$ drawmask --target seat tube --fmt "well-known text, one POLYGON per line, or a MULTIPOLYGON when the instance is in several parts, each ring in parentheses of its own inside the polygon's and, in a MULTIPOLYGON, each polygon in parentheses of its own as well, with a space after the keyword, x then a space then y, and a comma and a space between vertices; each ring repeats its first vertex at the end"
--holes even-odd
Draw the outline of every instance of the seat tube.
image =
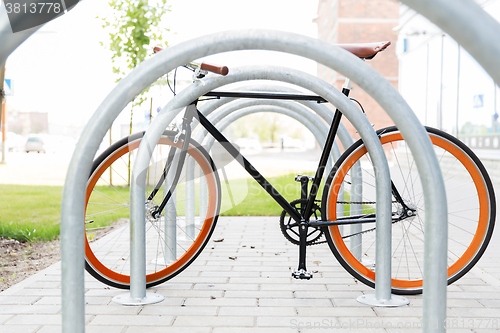
MULTIPOLYGON (((347 96, 349 96, 349 94, 352 88, 351 81, 347 76, 342 87, 342 93, 347 96)), ((339 196, 340 200, 344 202, 344 186, 342 185, 340 189, 339 196)), ((342 212, 344 208, 343 204, 338 204, 337 211, 342 212)), ((344 235, 344 231, 343 230, 344 226, 340 224, 339 229, 340 235, 344 235)), ((353 226, 358 224, 353 224, 355 225, 351 225, 351 231, 353 226)))
MULTIPOLYGON (((351 224, 349 228, 350 228, 350 235, 354 234, 356 236, 352 236, 350 240, 350 251, 358 261, 362 259, 362 237, 361 233, 362 229, 362 224, 351 224)), ((350 195, 350 201, 355 202, 362 202, 362 184, 359 183, 358 179, 361 179, 362 175, 357 173, 355 176, 356 178, 352 180, 352 187, 350 195)), ((358 215, 362 214, 362 204, 356 203, 357 204, 350 203, 350 211, 351 215, 358 215)), ((350 79, 346 77, 343 87, 342 92, 347 96, 348 96, 352 88, 350 79)), ((343 226, 339 226, 339 231, 343 236, 343 226)), ((357 170, 360 172, 360 169, 354 169, 357 170)), ((343 211, 343 206, 339 208, 342 209, 343 211)))
MULTIPOLYGON (((330 152, 333 146, 336 134, 341 121, 342 116, 342 112, 340 110, 336 109, 328 135, 326 139, 325 144, 316 173, 314 179, 308 199, 306 208, 303 214, 304 219, 307 220, 309 219, 312 213, 313 204, 317 194, 320 185, 330 152)), ((343 86, 342 93, 347 96, 348 96, 351 89, 351 80, 347 77, 343 86)))

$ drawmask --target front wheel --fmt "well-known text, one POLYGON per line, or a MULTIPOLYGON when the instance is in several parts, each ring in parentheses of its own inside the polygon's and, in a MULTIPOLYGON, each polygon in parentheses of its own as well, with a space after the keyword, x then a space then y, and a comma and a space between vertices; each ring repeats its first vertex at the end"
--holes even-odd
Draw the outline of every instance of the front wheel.
MULTIPOLYGON (((170 189, 173 171, 177 163, 183 143, 183 136, 175 143, 175 132, 165 131, 154 149, 151 161, 146 173, 147 182, 145 192, 147 200, 153 189, 157 188, 156 195, 145 203, 146 219, 144 223, 146 230, 146 286, 151 287, 171 279, 190 265, 205 247, 215 228, 220 208, 220 182, 212 160, 206 151, 193 140, 191 140, 184 165, 177 185, 161 216, 157 218, 151 213, 159 206, 164 196, 170 189), (174 156, 169 173, 164 177, 165 165, 170 156, 174 156)), ((144 133, 137 133, 121 140, 112 145, 95 160, 87 183, 85 213, 85 248, 86 270, 97 279, 111 286, 126 289, 130 288, 130 248, 129 203, 131 168, 134 164, 136 153, 144 133)))
MULTIPOLYGON (((446 189, 448 216, 448 284, 451 284, 466 274, 477 262, 484 252, 492 235, 496 212, 495 198, 491 181, 483 165, 470 149, 455 137, 436 129, 426 128, 440 164, 446 189)), ((377 131, 389 163, 391 178, 406 207, 414 211, 410 215, 392 223, 392 247, 391 256, 392 292, 396 294, 420 294, 423 290, 424 233, 425 215, 425 207, 421 182, 414 158, 397 127, 390 127, 377 131)), ((375 173, 365 145, 360 139, 344 153, 337 162, 326 182, 322 203, 323 215, 328 221, 352 215, 372 216, 376 213, 375 206, 375 173), (350 197, 359 189, 354 186, 354 177, 360 178, 356 168, 361 167, 362 190, 361 201, 350 201, 350 197), (338 189, 344 187, 344 200, 338 198, 338 189)), ((375 287, 375 223, 365 223, 341 228, 334 226, 325 228, 326 237, 331 250, 343 267, 357 279, 371 287, 375 287)), ((393 216, 402 216, 404 207, 393 196, 392 211, 393 216)))

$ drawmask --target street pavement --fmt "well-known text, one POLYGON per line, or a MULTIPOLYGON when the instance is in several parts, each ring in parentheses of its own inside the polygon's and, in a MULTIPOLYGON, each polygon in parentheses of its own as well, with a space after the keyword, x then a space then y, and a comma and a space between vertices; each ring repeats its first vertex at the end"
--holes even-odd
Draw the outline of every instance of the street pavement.
MULTIPOLYGON (((124 294, 123 290, 107 287, 85 272, 86 318, 86 331, 111 333, 152 332, 278 332, 422 332, 422 295, 408 296, 410 305, 395 308, 371 307, 357 302, 355 298, 367 294, 374 294, 374 290, 360 283, 350 276, 336 260, 326 244, 308 247, 307 268, 316 272, 312 280, 294 280, 290 272, 298 266, 298 248, 286 240, 280 232, 278 217, 221 217, 210 242, 196 261, 183 272, 171 280, 147 291, 162 294, 166 300, 157 304, 142 306, 126 306, 115 304, 111 300, 114 296, 124 294), (223 242, 212 241, 224 238, 223 242)), ((489 246, 482 259, 466 276, 447 288, 447 330, 453 332, 498 332, 500 328, 500 237, 497 226, 489 246)), ((0 294, 0 332, 61 332, 61 268, 57 263, 5 291, 0 294)), ((0 167, 0 183, 62 185, 70 156, 19 153, 11 155, 9 163, 0 167)), ((265 176, 304 170, 314 170, 318 159, 317 152, 297 163, 296 153, 276 150, 248 157, 265 176), (276 168, 276 159, 289 169, 276 168)), ((227 178, 240 178, 240 166, 226 165, 227 178)))
MULTIPOLYGON (((291 279, 291 271, 297 267, 298 248, 284 239, 280 231, 277 217, 221 217, 211 241, 197 260, 183 272, 171 280, 147 291, 163 295, 166 300, 157 304, 141 306, 124 306, 113 303, 111 299, 125 291, 108 287, 85 273, 86 332, 126 333, 137 332, 205 332, 209 333, 242 332, 421 332, 422 312, 422 295, 408 297, 411 304, 394 308, 372 307, 358 303, 355 299, 361 295, 375 293, 372 289, 356 281, 338 264, 326 244, 308 247, 308 269, 317 272, 311 281, 291 279), (224 238, 222 242, 212 241, 224 238)), ((498 332, 500 325, 500 264, 498 258, 500 251, 500 237, 497 229, 484 256, 472 271, 447 289, 447 329, 452 332, 498 332)), ((61 331, 61 272, 59 262, 0 294, 0 333, 23 332, 52 333, 61 331)))

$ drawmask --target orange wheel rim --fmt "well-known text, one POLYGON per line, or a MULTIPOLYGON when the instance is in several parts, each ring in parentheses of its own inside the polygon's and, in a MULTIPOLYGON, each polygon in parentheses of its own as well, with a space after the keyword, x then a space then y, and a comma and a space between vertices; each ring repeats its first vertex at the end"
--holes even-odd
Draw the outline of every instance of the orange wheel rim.
MULTIPOLYGON (((487 228, 489 207, 487 191, 482 178, 472 161, 459 149, 446 140, 429 135, 433 144, 440 147, 448 152, 460 161, 467 170, 473 181, 478 194, 479 204, 479 215, 478 224, 474 236, 467 249, 452 265, 448 267, 448 277, 452 276, 473 259, 482 244, 487 228)), ((328 219, 333 220, 337 217, 336 206, 338 192, 334 189, 339 189, 347 173, 351 168, 363 155, 367 153, 367 148, 364 146, 359 149, 346 160, 338 171, 330 190, 330 194, 328 204, 328 219)), ((352 268, 370 280, 375 281, 375 273, 366 267, 352 255, 345 243, 340 233, 338 226, 330 226, 329 229, 336 247, 343 257, 352 268)), ((420 288, 424 285, 422 279, 413 280, 391 279, 392 287, 404 289, 420 288)), ((395 133, 381 137, 381 145, 390 142, 403 140, 401 133, 395 133)))
MULTIPOLYGON (((190 259, 196 254, 204 242, 208 235, 214 222, 214 216, 210 216, 210 212, 215 211, 217 203, 216 196, 209 196, 207 215, 202 227, 195 240, 183 255, 180 256, 175 262, 163 269, 146 275, 146 282, 148 283, 156 281, 175 272, 187 264, 190 259)), ((100 274, 111 280, 125 284, 130 284, 130 276, 113 271, 101 263, 97 258, 90 247, 87 237, 85 235, 85 253, 88 263, 100 274)), ((138 148, 141 140, 137 140, 119 150, 103 163, 99 167, 91 176, 88 182, 86 195, 85 208, 86 209, 92 190, 102 174, 115 161, 126 153, 138 148)), ((189 146, 188 154, 194 158, 198 163, 205 175, 212 174, 212 169, 203 156, 195 149, 189 146)), ((215 193, 217 187, 213 177, 205 177, 209 193, 215 193)), ((182 147, 180 141, 175 145, 170 139, 162 137, 158 143, 174 146, 180 149, 182 147)))

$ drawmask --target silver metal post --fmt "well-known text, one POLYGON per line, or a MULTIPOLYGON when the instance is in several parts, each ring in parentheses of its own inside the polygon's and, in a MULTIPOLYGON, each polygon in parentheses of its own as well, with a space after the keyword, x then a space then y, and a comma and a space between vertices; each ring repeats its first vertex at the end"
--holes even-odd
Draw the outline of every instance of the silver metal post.
MULTIPOLYGON (((425 130, 417 125, 419 121, 393 86, 374 70, 352 55, 336 46, 304 36, 283 32, 251 30, 249 31, 226 32, 201 37, 186 43, 178 44, 142 63, 118 83, 116 87, 100 105, 85 128, 86 135, 79 140, 67 174, 61 210, 61 238, 68 255, 63 255, 63 322, 69 322, 68 318, 78 318, 63 330, 71 333, 81 331, 84 323, 83 300, 83 223, 86 180, 91 168, 93 158, 102 139, 116 117, 133 98, 161 76, 175 68, 197 58, 216 53, 250 48, 273 50, 291 53, 312 59, 349 77, 376 100, 388 113, 402 132, 416 160, 417 167, 423 177, 424 193, 426 204, 426 220, 437 225, 445 224, 447 219, 444 187, 436 156, 431 153, 432 146, 425 130), (79 300, 80 308, 69 305, 75 299, 79 300), (74 283, 70 289, 64 280, 70 280, 74 283), (67 327, 77 327, 73 331, 67 327)), ((139 221, 144 220, 145 216, 144 208, 145 196, 143 190, 138 184, 145 184, 145 179, 137 175, 133 180, 131 192, 131 216, 139 221)), ((190 91, 191 95, 169 106, 165 111, 169 110, 171 114, 177 114, 176 108, 184 106, 199 96, 199 92, 190 91)), ((371 154, 377 155, 381 152, 368 145, 378 141, 374 136, 365 135, 364 131, 372 130, 370 124, 365 124, 371 128, 360 129, 371 154)), ((336 92, 318 89, 316 93, 325 95, 330 102, 337 102, 336 92)), ((338 105, 347 115, 353 107, 348 100, 341 100, 338 105)), ((158 138, 165 127, 147 133, 145 139, 149 136, 158 138)), ((143 148, 138 160, 149 161, 149 153, 143 148)), ((390 207, 390 192, 384 200, 376 200, 390 207)), ((170 123, 169 115, 159 117, 162 122, 170 123)), ((354 113, 351 113, 351 122, 359 127, 354 113)), ((142 146, 154 147, 157 141, 152 140, 153 144, 145 144, 143 139, 142 146)), ((290 74, 282 73, 280 77, 290 79, 290 74)), ((449 15, 449 21, 461 22, 461 20, 453 20, 449 15)), ((137 173, 143 171, 138 166, 137 173)), ((379 160, 373 159, 378 166, 379 160)), ((251 74, 245 79, 252 79, 251 74)), ((500 29, 494 29, 495 34, 500 29)))
POLYGON ((186 163, 186 181, 185 185, 186 189, 185 198, 185 208, 186 230, 187 236, 194 240, 195 236, 195 184, 194 180, 195 176, 194 167, 195 166, 194 159, 188 156, 186 163))
MULTIPOLYGON (((351 197, 350 201, 355 202, 362 202, 362 175, 361 168, 359 160, 352 169, 351 182, 352 183, 351 190, 351 197)), ((358 235, 350 237, 350 251, 358 261, 362 261, 362 235, 358 234, 358 235)), ((350 215, 358 215, 362 214, 362 204, 350 203, 350 215)), ((354 224, 350 226, 350 233, 352 234, 360 233, 362 230, 362 224, 354 224)))
MULTIPOLYGON (((176 205, 177 191, 174 190, 170 199, 165 207, 165 212, 164 216, 165 222, 165 254, 164 258, 166 266, 177 260, 177 212, 176 205)), ((175 154, 174 158, 172 162, 171 171, 167 175, 164 188, 164 197, 167 191, 169 190, 174 179, 179 159, 179 154, 175 154)))
POLYGON ((141 221, 137 221, 130 220, 130 250, 131 254, 130 261, 130 297, 140 299, 146 296, 146 265, 145 261, 146 253, 146 243, 145 228, 141 225, 141 221))
POLYGON ((208 206, 208 191, 206 179, 203 174, 203 172, 200 167, 200 173, 199 200, 199 224, 203 224, 207 212, 208 206))
MULTIPOLYGON (((130 219, 130 292, 118 295, 112 298, 112 301, 119 304, 130 306, 137 306, 157 303, 163 301, 164 297, 159 294, 146 292, 146 229, 145 224, 146 217, 142 220, 130 219)), ((175 232, 175 216, 173 223, 174 234, 175 232)), ((150 208, 143 204, 143 210, 150 208)), ((156 262, 155 264, 161 264, 161 262, 156 262)), ((175 213, 175 203, 174 205, 174 215, 175 213)), ((167 222, 165 222, 166 228, 167 230, 167 222)), ((168 248, 165 245, 165 250, 168 248)), ((170 222, 170 228, 172 222, 170 222)))

